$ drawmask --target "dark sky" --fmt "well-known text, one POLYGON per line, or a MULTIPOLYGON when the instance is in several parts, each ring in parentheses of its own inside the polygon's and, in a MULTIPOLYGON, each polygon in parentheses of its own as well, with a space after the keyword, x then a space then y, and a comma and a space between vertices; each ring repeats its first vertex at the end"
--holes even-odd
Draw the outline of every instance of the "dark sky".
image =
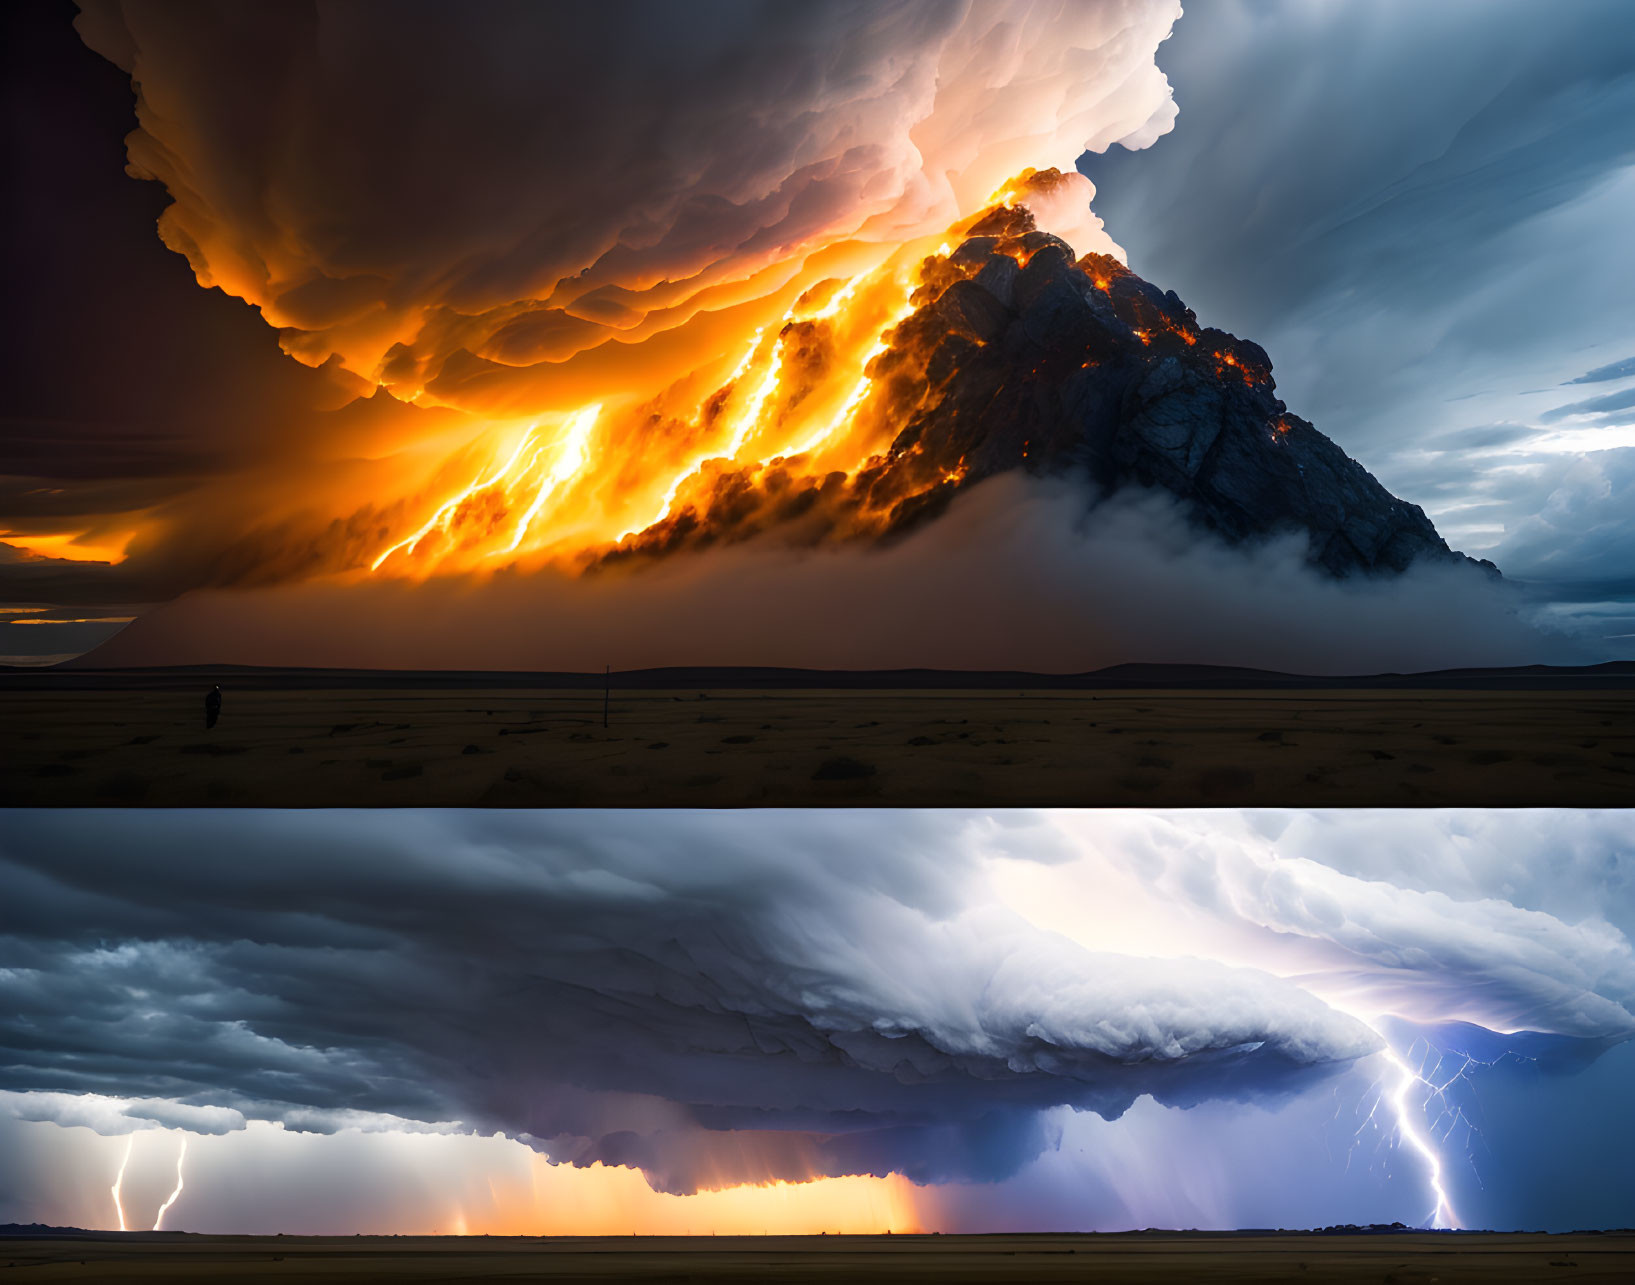
MULTIPOLYGON (((6 252, 0 267, 15 323, 8 331, 0 437, 0 527, 28 531, 102 521, 153 509, 224 474, 254 446, 331 396, 316 373, 284 357, 256 313, 218 291, 203 291, 155 233, 155 221, 168 200, 156 184, 133 182, 125 173, 123 137, 134 124, 129 77, 87 49, 72 27, 73 4, 28 0, 4 7, 0 90, 3 163, 14 196, 2 206, 6 252)), ((187 568, 145 564, 135 574, 58 561, 25 563, 0 542, 0 599, 61 609, 33 614, 65 619, 125 612, 188 587, 187 568)), ((74 652, 107 635, 107 626, 64 627, 6 628, 0 652, 74 652)))

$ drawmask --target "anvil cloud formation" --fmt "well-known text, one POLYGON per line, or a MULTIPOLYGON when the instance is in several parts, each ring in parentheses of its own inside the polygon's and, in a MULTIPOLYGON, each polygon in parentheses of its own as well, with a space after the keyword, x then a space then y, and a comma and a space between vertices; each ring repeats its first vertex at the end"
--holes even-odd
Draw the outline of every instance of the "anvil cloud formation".
MULTIPOLYGON (((806 287, 871 267, 910 237, 939 232, 1029 163, 1070 169, 1083 147, 1149 143, 1173 118, 1167 83, 1151 58, 1178 11, 1164 2, 1078 5, 1020 0, 971 6, 750 4, 730 11, 632 3, 547 12, 526 4, 470 8, 451 42, 440 6, 209 7, 184 14, 163 5, 86 5, 75 24, 87 44, 127 71, 137 87, 138 130, 127 139, 130 172, 163 185, 162 238, 189 261, 198 280, 254 304, 288 353, 323 370, 309 386, 310 406, 261 431, 219 422, 199 426, 219 483, 127 511, 123 533, 102 522, 101 545, 129 550, 114 578, 145 594, 199 586, 299 580, 370 561, 382 538, 422 517, 493 432, 610 399, 648 397, 702 367, 723 379, 746 338, 779 318, 806 287)), ((1106 248, 1082 182, 1067 221, 1086 249, 1106 248)), ((665 445, 648 436, 613 443, 622 458, 596 462, 607 480, 665 445)), ((17 512, 36 526, 68 515, 26 492, 17 512)), ((47 568, 30 565, 17 575, 49 587, 47 568)), ((89 534, 68 555, 93 553, 89 534)))
MULTIPOLYGON (((1628 897, 1629 817, 1579 813, 1088 814, 820 813, 72 813, 10 816, 0 858, 10 895, 0 915, 4 1106, 14 1116, 114 1134, 159 1127, 217 1135, 272 1121, 291 1131, 499 1132, 562 1164, 638 1169, 656 1190, 683 1193, 775 1180, 901 1175, 919 1185, 1019 1182, 1098 1118, 1145 1131, 1156 1108, 1192 1108, 1221 1123, 1248 1113, 1353 1109, 1381 1049, 1485 1050, 1481 1059, 1582 1069, 1635 1034, 1635 906, 1628 897)), ((1458 1134, 1449 1172, 1469 1170, 1471 1138, 1458 1134)), ((1400 1159, 1395 1174, 1418 1205, 1415 1171, 1400 1159)))

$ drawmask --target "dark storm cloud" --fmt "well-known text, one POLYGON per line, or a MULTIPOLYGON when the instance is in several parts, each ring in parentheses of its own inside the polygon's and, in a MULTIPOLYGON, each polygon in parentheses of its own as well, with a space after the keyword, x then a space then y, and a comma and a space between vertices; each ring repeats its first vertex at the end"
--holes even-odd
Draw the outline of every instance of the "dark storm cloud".
MULTIPOLYGON (((136 486, 158 479, 190 479, 205 471, 208 460, 199 443, 141 426, 0 417, 0 448, 13 481, 22 478, 83 482, 123 482, 136 486)), ((26 493, 13 493, 0 500, 9 516, 37 516, 25 509, 26 493)), ((98 499, 90 510, 66 510, 70 513, 110 511, 105 499, 98 499)), ((57 517, 65 513, 61 508, 44 510, 57 517)))
MULTIPOLYGON (((400 513, 376 497, 345 519, 306 505, 304 482, 433 431, 411 408, 376 404, 371 425, 314 413, 361 386, 334 363, 314 371, 281 356, 263 318, 219 290, 200 290, 151 225, 173 198, 166 234, 207 280, 258 296, 303 361, 354 347, 417 379, 450 368, 556 359, 674 297, 663 282, 780 252, 820 229, 934 207, 944 161, 1023 130, 1015 103, 1066 84, 1090 96, 1054 123, 1096 143, 1151 144, 1173 116, 1150 58, 1171 6, 1041 4, 967 48, 949 33, 1023 8, 894 4, 692 6, 472 7, 452 40, 437 6, 198 6, 97 3, 79 24, 107 63, 75 42, 66 8, 14 6, 5 77, 8 171, 31 200, 8 203, 8 294, 28 321, 7 354, 12 477, 0 478, 0 510, 38 530, 67 519, 141 514, 155 525, 121 565, 0 559, 0 598, 88 605, 156 601, 199 586, 273 582, 334 571, 400 513), (973 82, 1007 85, 903 143, 937 48, 972 54, 973 82), (175 190, 123 177, 131 79, 120 67, 139 67, 147 116, 132 156, 175 190), (383 317, 415 319, 407 338, 370 329, 383 317), (244 477, 291 456, 310 471, 244 477), (544 300, 565 271, 569 299, 544 300), (465 309, 492 310, 475 333, 465 309)), ((1400 1, 1344 7, 1198 5, 1159 54, 1182 96, 1180 130, 1140 157, 1115 147, 1086 165, 1102 189, 1096 202, 1138 270, 1272 351, 1291 401, 1407 497, 1485 531, 1548 512, 1500 546, 1530 575, 1601 584, 1627 556, 1616 505, 1559 467, 1492 468, 1504 411, 1449 402, 1557 343, 1572 355, 1534 380, 1553 383, 1601 358, 1577 350, 1615 341, 1628 262, 1608 246, 1605 188, 1630 161, 1632 29, 1615 4, 1419 6, 1400 1), (1603 520, 1575 526, 1581 496, 1603 520)), ((1228 636, 1198 643, 1217 657, 1311 669, 1574 658, 1528 632, 1489 594, 1463 619, 1429 582, 1388 610, 1408 633, 1369 641, 1369 602, 1280 586, 1282 559, 1187 551, 1175 576, 1167 547, 1133 554, 1180 591, 1210 594, 1212 564, 1228 636), (1477 653, 1435 650, 1448 620, 1496 622, 1477 653), (1316 619, 1331 600, 1355 630, 1316 619)), ((1072 580, 1076 543, 1023 573, 1047 587, 1126 588, 1117 567, 1072 580)), ((1119 647, 1147 642, 1151 600, 1139 584, 1134 620, 1109 612, 1119 647)), ((447 605, 435 596, 394 618, 410 624, 447 605)), ((694 573, 708 587, 734 570, 712 562, 694 573)), ((1055 599, 1031 607, 1048 639, 1055 599)), ((1010 568, 983 562, 975 579, 1003 581, 1010 568)), ((1191 638, 1187 611, 1157 611, 1191 638)), ((1088 597, 1069 611, 1077 623, 1102 605, 1088 597)), ((1611 380, 1626 360, 1579 377, 1611 380)))
POLYGON ((1635 594, 1635 563, 1630 553, 1635 544, 1635 448, 1597 452, 1561 462, 1551 473, 1549 492, 1533 513, 1516 523, 1499 552, 1515 576, 1562 583, 1572 590, 1618 595, 1635 594))
POLYGON ((4 281, 12 316, 3 353, 7 413, 0 425, 6 472, 48 478, 193 478, 274 438, 316 402, 333 401, 324 375, 290 362, 269 342, 265 324, 235 301, 202 291, 155 235, 154 223, 166 201, 153 185, 134 183, 124 172, 124 136, 132 126, 129 79, 86 49, 73 32, 71 3, 7 6, 0 102, 5 167, 15 198, 0 207, 5 240, 4 281))
MULTIPOLYGON (((1087 156, 1081 166, 1098 186, 1097 210, 1140 270, 1228 329, 1252 336, 1274 356, 1288 403, 1372 467, 1389 488, 1425 505, 1455 545, 1500 558, 1503 533, 1549 502, 1557 470, 1510 457, 1498 468, 1456 436, 1474 420, 1529 419, 1542 408, 1524 398, 1601 361, 1583 383, 1635 374, 1629 361, 1607 361, 1629 343, 1627 282, 1635 268, 1627 236, 1635 155, 1635 27, 1614 0, 1548 6, 1515 2, 1313 4, 1227 0, 1191 7, 1158 58, 1176 85, 1178 128, 1148 151, 1087 156), (1493 503, 1477 521, 1463 507, 1473 501, 1493 503)), ((1582 550, 1614 533, 1584 531, 1571 537, 1582 550)), ((1585 579, 1586 570, 1556 558, 1561 575, 1585 579)), ((1603 550, 1630 558, 1628 544, 1603 550)))
POLYGON ((986 0, 970 5, 834 0, 796 5, 760 0, 693 6, 646 0, 550 7, 496 0, 463 8, 452 40, 445 6, 428 3, 198 5, 185 12, 139 0, 87 0, 77 26, 88 44, 133 75, 142 128, 129 139, 133 172, 164 182, 174 200, 160 225, 168 245, 187 256, 200 280, 259 304, 292 353, 315 365, 333 354, 370 380, 388 360, 399 378, 435 379, 444 362, 472 366, 494 336, 514 359, 526 335, 558 334, 588 320, 606 337, 714 282, 737 280, 825 242, 949 222, 973 200, 954 185, 973 181, 985 196, 1024 164, 1068 163, 1078 147, 1151 139, 1174 114, 1150 55, 1178 10, 1165 0, 1064 4, 1056 0, 986 0), (997 155, 1024 139, 1039 155, 1002 165, 997 155))
MULTIPOLYGON (((4 840, 2 1089, 159 1099, 330 1129, 363 1110, 530 1136, 559 1159, 639 1165, 665 1189, 827 1173, 902 1171, 921 1180, 1000 1177, 1047 1144, 1036 1112, 1065 1103, 1116 1117, 1142 1092, 1172 1103, 1278 1095, 1374 1049, 1373 1034, 1295 987, 1249 969, 1093 953, 986 904, 976 878, 974 833, 954 814, 765 814, 750 826, 729 814, 87 813, 8 817, 4 840)), ((990 846, 1031 854, 1054 849, 1024 818, 985 828, 990 846)))
MULTIPOLYGON (((1147 152, 1087 156, 1081 167, 1098 183, 1100 212, 1131 253, 1133 269, 1149 268, 1219 324, 1263 338, 1354 291, 1347 309, 1365 303, 1407 317, 1477 289, 1501 235, 1546 210, 1570 204, 1635 159, 1627 118, 1635 103, 1635 37, 1615 0, 1546 8, 1530 4, 1457 2, 1428 8, 1405 0, 1330 6, 1230 1, 1191 10, 1161 52, 1187 123, 1147 152)), ((1574 282, 1562 281, 1562 297, 1536 299, 1530 333, 1574 304, 1574 282)), ((1539 245, 1541 260, 1560 247, 1539 245)), ((1351 375, 1362 376, 1367 352, 1351 375)))
MULTIPOLYGON (((133 587, 133 581, 105 562, 81 562, 30 555, 0 540, 0 602, 16 608, 42 609, 46 614, 65 615, 72 611, 75 617, 115 613, 117 605, 133 601, 125 596, 133 587)), ((143 587, 139 582, 134 586, 139 594, 143 587)))
MULTIPOLYGON (((263 322, 236 300, 201 289, 154 233, 164 194, 125 175, 123 138, 132 123, 129 78, 85 48, 73 30, 74 6, 65 2, 5 6, 0 44, 0 159, 14 198, 0 204, 0 233, 7 248, 1 271, 10 318, 0 362, 6 412, 0 425, 0 532, 29 533, 133 522, 211 485, 279 438, 309 425, 314 411, 335 404, 331 377, 292 363, 278 351, 263 322)), ((189 578, 152 559, 122 565, 0 558, 0 602, 127 603, 172 596, 189 578)))

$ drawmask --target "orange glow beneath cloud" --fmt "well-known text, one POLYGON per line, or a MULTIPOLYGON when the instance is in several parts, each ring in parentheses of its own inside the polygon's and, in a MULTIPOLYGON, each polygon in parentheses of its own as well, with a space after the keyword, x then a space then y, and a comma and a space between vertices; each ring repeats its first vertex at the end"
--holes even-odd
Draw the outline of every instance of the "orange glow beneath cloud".
POLYGON ((805 1182, 741 1186, 683 1196, 657 1192, 636 1170, 596 1165, 577 1169, 531 1156, 526 1182, 489 1180, 486 1201, 480 1192, 450 1208, 446 1231, 460 1234, 639 1235, 784 1234, 912 1232, 919 1230, 919 1189, 900 1176, 823 1178, 805 1182))
MULTIPOLYGON (((917 1232, 940 1226, 938 1194, 899 1175, 831 1177, 728 1186, 681 1196, 655 1190, 640 1170, 618 1166, 555 1164, 520 1142, 504 1136, 396 1130, 311 1134, 252 1120, 247 1129, 214 1136, 149 1129, 134 1135, 137 1161, 125 1188, 125 1211, 133 1225, 146 1226, 173 1183, 178 1141, 187 1141, 188 1185, 168 1223, 182 1231, 277 1230, 300 1234, 347 1234, 620 1236, 917 1232), (356 1199, 345 1212, 312 1207, 306 1197, 316 1174, 338 1166, 361 1184, 356 1199), (223 1204, 209 1199, 227 1174, 254 1172, 261 1190, 244 1226, 221 1224, 222 1216, 243 1224, 247 1215, 230 1196, 223 1204)), ((74 1130, 61 1140, 95 1148, 93 1171, 114 1176, 131 1137, 83 1135, 74 1130)), ((57 1215, 81 1225, 114 1228, 117 1214, 103 1184, 86 1207, 64 1209, 57 1215)))

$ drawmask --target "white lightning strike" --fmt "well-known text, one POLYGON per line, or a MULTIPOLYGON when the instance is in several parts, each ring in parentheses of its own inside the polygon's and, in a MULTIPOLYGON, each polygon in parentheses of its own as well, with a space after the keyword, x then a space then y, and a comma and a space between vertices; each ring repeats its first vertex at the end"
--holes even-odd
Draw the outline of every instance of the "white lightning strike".
POLYGON ((111 1193, 118 1221, 118 1229, 123 1232, 128 1230, 121 1201, 121 1191, 123 1179, 134 1145, 134 1133, 127 1138, 127 1144, 117 1172, 115 1181, 111 1188, 111 1193))
POLYGON ((1443 1183, 1442 1158, 1423 1130, 1413 1119, 1413 1110, 1408 1101, 1408 1093, 1414 1084, 1423 1084, 1435 1094, 1441 1090, 1412 1069, 1389 1045, 1382 1055, 1398 1074, 1397 1084, 1388 1097, 1395 1115, 1398 1135, 1422 1156, 1428 1171, 1428 1181, 1436 1201, 1426 1221, 1433 1228, 1458 1229, 1460 1224, 1443 1183))
POLYGON ((185 1133, 181 1136, 176 1168, 176 1186, 158 1210, 152 1230, 159 1231, 165 1215, 183 1191, 183 1165, 187 1148, 187 1137, 185 1133))
MULTIPOLYGON (((1400 1055, 1388 1042, 1381 1056, 1390 1068, 1376 1079, 1364 1101, 1369 1103, 1367 1113, 1353 1132, 1351 1149, 1345 1163, 1347 1171, 1366 1131, 1372 1126, 1380 1137, 1406 1143, 1425 1163, 1434 1205, 1422 1224, 1429 1227, 1456 1229, 1462 1227, 1447 1190, 1446 1157, 1450 1146, 1460 1145, 1472 1168, 1472 1176, 1481 1184, 1474 1144, 1483 1141, 1482 1130, 1451 1093, 1457 1085, 1470 1082, 1474 1069, 1493 1067, 1504 1061, 1530 1062, 1534 1060, 1508 1050, 1494 1061, 1487 1061, 1462 1051, 1440 1050, 1420 1036, 1400 1055), (1395 1118, 1394 1130, 1378 1121, 1384 1114, 1395 1118), (1434 1118, 1426 1119, 1434 1103, 1434 1118)), ((1337 1098, 1336 1119, 1342 1109, 1337 1098)))

